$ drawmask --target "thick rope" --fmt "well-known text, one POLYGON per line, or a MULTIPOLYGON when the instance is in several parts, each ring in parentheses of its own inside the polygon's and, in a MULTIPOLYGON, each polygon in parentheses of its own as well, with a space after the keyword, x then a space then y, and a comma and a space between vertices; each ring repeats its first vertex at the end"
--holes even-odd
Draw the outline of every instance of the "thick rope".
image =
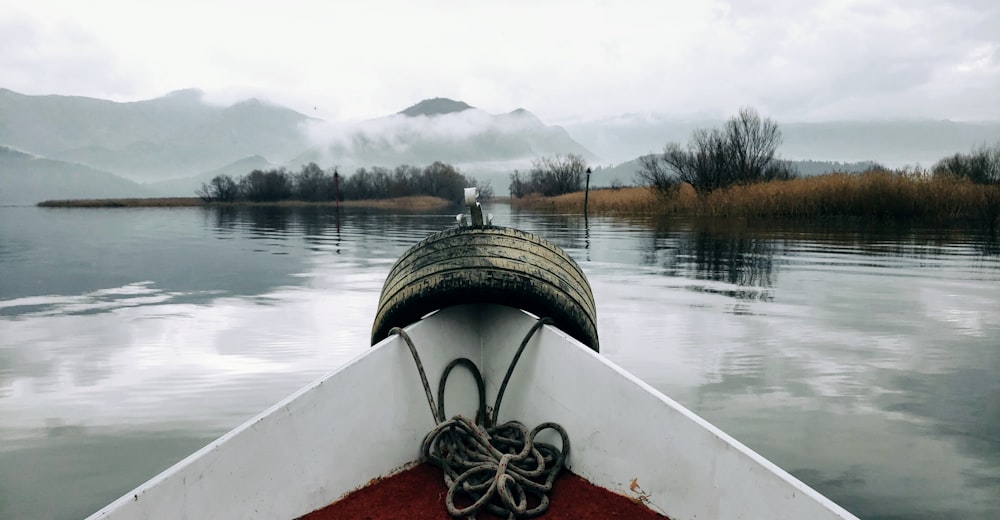
POLYGON ((420 453, 432 464, 443 469, 445 482, 449 489, 446 498, 447 511, 454 517, 474 518, 477 512, 484 509, 495 515, 513 519, 538 517, 547 510, 549 503, 547 494, 569 455, 570 443, 565 430, 556 423, 546 422, 529 431, 521 422, 512 421, 496 425, 503 396, 514 369, 529 340, 541 326, 552 323, 551 319, 545 318, 537 321, 523 339, 508 368, 498 392, 491 418, 486 416, 485 387, 481 373, 474 363, 466 358, 455 359, 445 367, 438 389, 438 402, 436 406, 422 363, 409 335, 398 327, 389 332, 401 336, 411 352, 421 378, 431 413, 437 425, 424 437, 420 453), (460 365, 469 370, 476 380, 479 402, 475 422, 459 414, 444 421, 444 392, 447 379, 452 369, 460 365), (552 429, 561 437, 562 450, 551 444, 534 441, 539 432, 552 429), (455 504, 457 495, 472 504, 461 508, 455 504), (529 496, 538 504, 529 509, 529 496))

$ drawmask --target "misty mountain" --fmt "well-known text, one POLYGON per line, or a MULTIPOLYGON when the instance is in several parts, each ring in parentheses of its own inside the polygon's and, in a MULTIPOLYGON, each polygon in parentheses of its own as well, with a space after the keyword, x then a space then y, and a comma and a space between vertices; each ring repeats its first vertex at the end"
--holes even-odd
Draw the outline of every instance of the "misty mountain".
MULTIPOLYGON (((660 116, 631 115, 563 127, 546 124, 524 108, 492 115, 467 103, 445 98, 426 99, 391 115, 352 124, 322 121, 256 98, 225 106, 207 103, 199 90, 181 90, 156 99, 125 103, 83 97, 54 95, 32 96, 0 88, 0 146, 7 146, 0 168, 0 179, 19 185, 0 185, 4 200, 12 200, 12 192, 24 191, 16 200, 39 198, 132 196, 138 193, 191 196, 198 185, 221 173, 237 177, 252 170, 283 166, 295 171, 308 161, 349 174, 361 166, 427 165, 437 160, 453 164, 465 173, 490 181, 502 193, 513 169, 526 170, 538 156, 578 153, 592 163, 625 163, 641 155, 660 151, 670 140, 686 144, 693 130, 719 126, 722 120, 678 120, 660 116), (99 189, 85 188, 81 179, 91 179, 99 189), (25 175, 40 176, 28 185, 25 175), (65 190, 64 186, 76 186, 79 191, 65 190)), ((942 158, 982 144, 1000 143, 1000 122, 901 121, 778 123, 785 141, 778 151, 782 158, 850 163, 873 161, 892 167, 919 163, 926 167, 942 158)), ((634 167, 621 165, 602 171, 611 178, 594 180, 599 184, 632 182, 634 167)))
POLYGON ((349 167, 369 165, 428 164, 438 160, 461 165, 474 165, 477 169, 506 168, 511 164, 528 165, 532 159, 545 155, 578 154, 593 160, 594 154, 578 143, 561 127, 547 125, 527 110, 518 109, 508 113, 493 115, 462 102, 443 98, 435 98, 422 101, 393 115, 363 122, 349 129, 340 129, 319 124, 311 132, 315 141, 329 144, 310 155, 330 157, 334 162, 349 167))
POLYGON ((228 164, 247 156, 260 154, 281 162, 297 155, 307 146, 302 128, 310 118, 290 109, 252 99, 229 106, 217 106, 205 102, 199 90, 181 90, 153 100, 124 103, 81 97, 52 95, 30 96, 0 88, 0 143, 45 157, 84 165, 136 180, 152 181, 193 175, 228 164))
MULTIPOLYGON (((944 157, 960 152, 967 152, 975 146, 1000 142, 1000 122, 962 122, 921 120, 820 122, 814 123, 786 123, 779 120, 778 124, 784 138, 778 154, 787 159, 849 162, 874 161, 889 167, 920 164, 926 168, 944 157)), ((723 120, 678 120, 659 116, 630 114, 604 120, 567 125, 568 131, 580 142, 609 162, 623 162, 638 156, 661 151, 667 142, 687 143, 695 129, 719 127, 723 120)))
POLYGON ((190 197, 194 195, 197 189, 215 177, 221 175, 226 175, 236 179, 246 175, 254 170, 264 170, 277 168, 279 165, 272 163, 262 156, 254 155, 238 160, 219 168, 202 173, 198 175, 150 183, 146 185, 150 190, 156 192, 159 196, 182 197, 190 197))
POLYGON ((780 150, 783 156, 796 159, 806 158, 847 161, 858 161, 871 160, 889 167, 899 167, 918 164, 928 168, 941 159, 959 152, 966 153, 976 146, 985 144, 1000 143, 1000 122, 962 122, 922 120, 907 121, 859 121, 779 124, 784 136, 784 142, 780 150))
POLYGON ((399 112, 399 114, 410 117, 425 116, 436 116, 462 112, 475 108, 462 101, 456 101, 446 98, 434 98, 421 101, 418 103, 399 112))
POLYGON ((243 175, 256 168, 284 166, 294 170, 311 161, 327 167, 338 165, 345 174, 360 166, 412 164, 423 165, 441 160, 480 174, 505 174, 515 168, 526 168, 537 156, 576 153, 591 159, 595 156, 560 127, 547 125, 525 109, 495 116, 461 101, 439 98, 424 100, 397 113, 357 124, 339 125, 313 119, 287 108, 252 98, 226 107, 205 102, 202 92, 193 89, 177 91, 156 99, 125 103, 75 96, 48 95, 36 96, 0 89, 0 145, 26 151, 38 157, 58 161, 64 170, 87 168, 147 184, 153 194, 189 195, 208 178, 218 174, 243 175))
POLYGON ((104 171, 97 170, 83 165, 48 159, 0 145, 0 205, 32 205, 45 200, 56 199, 148 197, 154 194, 151 190, 134 182, 104 171))

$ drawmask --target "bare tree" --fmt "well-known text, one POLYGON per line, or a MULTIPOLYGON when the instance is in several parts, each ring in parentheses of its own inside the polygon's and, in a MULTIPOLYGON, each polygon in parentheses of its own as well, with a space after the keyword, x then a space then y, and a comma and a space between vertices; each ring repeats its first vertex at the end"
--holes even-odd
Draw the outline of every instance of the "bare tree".
POLYGON ((976 183, 983 184, 1000 184, 1000 142, 992 147, 984 145, 974 149, 968 154, 957 153, 953 156, 942 159, 933 166, 934 175, 949 174, 966 178, 976 183))
POLYGON ((298 200, 311 201, 331 200, 333 197, 333 189, 332 176, 328 176, 316 163, 311 162, 301 167, 300 173, 294 174, 294 192, 298 200))
POLYGON ((467 177, 468 187, 477 187, 479 195, 479 200, 485 201, 492 200, 495 195, 494 190, 490 181, 479 181, 476 177, 467 177))
POLYGON ((351 175, 341 181, 341 192, 345 200, 374 199, 415 195, 429 195, 443 198, 453 201, 461 201, 463 188, 471 185, 470 180, 452 165, 438 161, 422 168, 409 165, 400 165, 391 170, 384 167, 359 168, 351 175))
POLYGON ((727 122, 725 129, 731 168, 738 180, 752 182, 763 180, 766 168, 773 161, 777 148, 782 142, 781 133, 776 123, 769 118, 762 118, 754 109, 747 107, 742 107, 738 114, 727 122))
POLYGON ((434 196, 456 201, 461 200, 464 188, 468 185, 468 181, 454 166, 438 161, 424 168, 423 173, 423 193, 434 196))
POLYGON ((704 193, 731 185, 792 178, 797 174, 790 165, 776 160, 776 151, 781 142, 781 133, 776 123, 769 118, 763 118, 752 108, 744 107, 720 129, 699 129, 693 133, 686 150, 677 143, 667 143, 662 159, 682 181, 691 184, 697 192, 704 193))
POLYGON ((515 171, 511 176, 510 188, 512 196, 518 197, 534 193, 539 193, 546 196, 553 196, 581 190, 583 186, 584 176, 588 165, 581 155, 571 154, 566 156, 542 157, 534 160, 530 171, 524 177, 515 171))
POLYGON ((527 186, 526 187, 527 182, 517 169, 510 176, 511 180, 509 186, 509 193, 511 197, 520 198, 528 194, 526 190, 527 186))
POLYGON ((196 190, 196 195, 206 202, 232 202, 238 199, 240 195, 239 191, 239 183, 228 175, 218 175, 207 183, 203 183, 201 187, 196 190))
POLYGON ((651 188, 663 195, 669 195, 675 193, 679 187, 681 180, 659 154, 650 154, 639 158, 640 167, 636 172, 635 176, 637 183, 651 188))
POLYGON ((254 170, 249 174, 241 179, 240 186, 243 197, 251 201, 259 202, 284 200, 290 198, 292 194, 293 183, 290 174, 283 168, 265 171, 259 170, 254 170))

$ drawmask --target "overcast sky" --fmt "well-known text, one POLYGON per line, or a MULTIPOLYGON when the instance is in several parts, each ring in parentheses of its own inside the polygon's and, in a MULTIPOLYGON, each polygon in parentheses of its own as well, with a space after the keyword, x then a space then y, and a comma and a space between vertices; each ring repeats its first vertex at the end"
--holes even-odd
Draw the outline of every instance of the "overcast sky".
POLYGON ((570 123, 632 113, 677 117, 728 116, 746 104, 782 121, 907 118, 1000 121, 1000 2, 995 0, 929 1, 756 0, 735 2, 654 0, 650 1, 513 0, 490 2, 463 0, 266 1, 0 0, 0 86, 28 94, 71 94, 126 101, 154 98, 173 90, 195 87, 221 103, 256 95, 327 120, 359 120, 396 112, 422 99, 437 96, 460 99, 494 114, 523 106, 549 123, 570 123))

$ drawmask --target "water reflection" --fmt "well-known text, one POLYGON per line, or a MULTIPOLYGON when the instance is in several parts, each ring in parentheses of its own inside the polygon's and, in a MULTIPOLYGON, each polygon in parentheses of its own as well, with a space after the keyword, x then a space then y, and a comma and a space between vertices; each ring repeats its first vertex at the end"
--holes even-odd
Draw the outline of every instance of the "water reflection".
POLYGON ((626 224, 609 219, 517 214, 517 226, 557 236, 574 256, 590 255, 583 266, 594 287, 604 354, 721 427, 864 518, 994 518, 1000 504, 1000 348, 1000 259, 995 232, 974 227, 910 223, 830 222, 759 222, 742 220, 636 219, 626 224))
POLYGON ((640 264, 658 267, 660 275, 710 282, 706 284, 693 283, 685 284, 688 290, 726 296, 740 300, 769 301, 773 298, 773 288, 776 282, 776 264, 785 252, 785 241, 755 234, 743 226, 727 226, 711 221, 693 221, 677 219, 653 219, 641 224, 649 227, 652 232, 641 238, 637 248, 641 251, 640 264))
MULTIPOLYGON (((667 219, 620 219, 511 212, 503 205, 491 207, 497 222, 541 234, 567 250, 588 274, 597 302, 603 354, 865 518, 993 518, 1000 505, 1000 255, 995 234, 974 228, 923 226, 667 219)), ((79 518, 326 371, 366 349, 371 319, 384 276, 397 256, 425 235, 454 225, 454 213, 407 215, 308 207, 69 212, 22 208, 0 215, 0 509, 0 518, 79 518), (87 490, 54 506, 37 490, 75 487, 86 474, 87 490), (6 470, 32 460, 40 461, 30 472, 6 470), (117 445, 127 445, 128 456, 111 460, 117 445)))
POLYGON ((280 239, 286 238, 286 233, 289 229, 289 222, 301 221, 304 208, 289 208, 270 206, 224 206, 220 207, 206 208, 205 211, 213 212, 216 222, 216 227, 221 230, 245 229, 251 231, 253 236, 266 237, 272 237, 280 239))
POLYGON ((22 446, 17 450, 0 450, 0 512, 5 519, 78 519, 86 517, 106 504, 108 480, 102 472, 114 473, 122 481, 139 482, 157 473, 211 441, 213 436, 188 435, 182 432, 108 432, 93 434, 55 426, 51 429, 52 435, 41 441, 22 446))
POLYGON ((985 487, 1000 488, 1000 475, 995 471, 982 472, 981 470, 1000 466, 1000 388, 996 375, 1000 368, 1000 353, 995 353, 991 359, 984 359, 987 365, 979 367, 965 367, 939 374, 918 374, 903 370, 884 369, 881 378, 892 382, 892 386, 906 389, 905 393, 881 395, 875 402, 885 412, 909 414, 927 419, 928 435, 946 436, 953 439, 961 451, 982 461, 982 466, 970 468, 965 475, 967 484, 974 487, 985 487))

